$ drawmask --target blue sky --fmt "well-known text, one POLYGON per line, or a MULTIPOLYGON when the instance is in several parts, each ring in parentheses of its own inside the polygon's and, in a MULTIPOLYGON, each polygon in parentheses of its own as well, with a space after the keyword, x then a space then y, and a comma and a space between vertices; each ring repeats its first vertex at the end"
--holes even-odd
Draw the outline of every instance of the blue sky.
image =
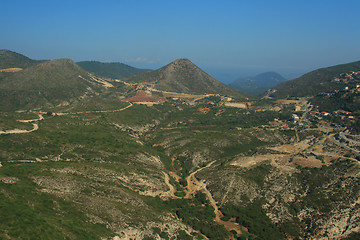
POLYGON ((136 0, 120 1, 104 0, 100 1, 64 0, 0 0, 0 49, 7 49, 21 53, 33 59, 52 59, 68 57, 75 61, 88 60, 96 60, 106 62, 123 62, 133 66, 156 69, 178 58, 187 58, 221 81, 228 82, 238 77, 253 75, 267 71, 276 71, 286 77, 291 78, 318 68, 360 60, 360 32, 359 28, 360 18, 360 1, 356 0, 239 0, 235 1, 229 0, 191 0, 176 1, 168 0, 136 0))

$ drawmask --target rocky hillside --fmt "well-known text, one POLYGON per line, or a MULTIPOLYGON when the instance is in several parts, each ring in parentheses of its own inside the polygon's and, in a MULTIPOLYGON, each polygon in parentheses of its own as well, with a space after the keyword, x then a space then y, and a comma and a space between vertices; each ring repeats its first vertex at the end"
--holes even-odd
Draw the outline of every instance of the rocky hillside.
POLYGON ((135 83, 136 82, 142 82, 151 83, 155 84, 155 88, 159 90, 195 94, 203 94, 207 93, 220 94, 232 96, 236 96, 240 97, 245 95, 232 88, 228 87, 206 73, 194 64, 188 59, 178 59, 167 65, 157 70, 140 74, 126 79, 126 81, 135 83))

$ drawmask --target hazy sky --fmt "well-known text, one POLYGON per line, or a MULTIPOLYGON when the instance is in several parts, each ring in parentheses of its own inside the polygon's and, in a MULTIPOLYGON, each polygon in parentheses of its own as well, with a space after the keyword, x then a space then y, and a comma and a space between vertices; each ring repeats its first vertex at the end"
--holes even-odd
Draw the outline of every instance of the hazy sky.
POLYGON ((360 60, 360 0, 245 0, 223 1, 211 0, 184 0, 180 1, 170 0, 96 0, 0 0, 0 49, 7 49, 21 53, 33 59, 52 59, 68 57, 75 61, 88 60, 95 60, 107 62, 116 61, 123 62, 133 66, 156 69, 178 58, 188 58, 210 74, 222 81, 229 82, 238 77, 257 74, 266 71, 276 71, 287 77, 293 77, 318 68, 360 60))

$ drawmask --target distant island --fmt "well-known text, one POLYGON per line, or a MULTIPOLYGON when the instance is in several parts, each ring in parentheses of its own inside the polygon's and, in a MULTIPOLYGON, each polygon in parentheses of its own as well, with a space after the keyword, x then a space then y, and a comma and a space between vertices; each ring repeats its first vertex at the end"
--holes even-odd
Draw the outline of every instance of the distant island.
POLYGON ((275 72, 266 72, 257 75, 253 77, 249 77, 239 78, 237 79, 233 82, 228 85, 242 92, 253 95, 258 95, 264 92, 268 89, 277 85, 278 84, 287 80, 282 76, 279 74, 275 72))

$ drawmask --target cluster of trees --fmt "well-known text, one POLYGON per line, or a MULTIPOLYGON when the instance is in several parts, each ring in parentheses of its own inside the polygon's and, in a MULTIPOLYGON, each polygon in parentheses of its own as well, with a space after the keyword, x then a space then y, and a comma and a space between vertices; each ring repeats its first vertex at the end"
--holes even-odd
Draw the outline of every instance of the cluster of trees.
POLYGON ((249 239, 259 239, 273 240, 284 239, 284 234, 280 232, 279 228, 273 224, 271 220, 267 216, 265 212, 262 208, 261 200, 257 200, 252 203, 250 203, 246 206, 242 206, 226 205, 221 208, 222 213, 224 214, 227 219, 232 218, 236 218, 236 221, 241 225, 247 228, 249 233, 249 239))
POLYGON ((186 204, 180 204, 179 205, 180 201, 176 202, 173 208, 179 218, 185 223, 191 225, 194 229, 198 230, 207 237, 211 239, 225 239, 228 235, 228 233, 224 227, 215 223, 214 220, 215 216, 214 209, 210 204, 205 194, 200 192, 198 192, 193 199, 189 200, 186 204))
POLYGON ((337 92, 333 92, 335 93, 329 95, 325 94, 321 94, 317 95, 311 99, 311 103, 314 105, 319 106, 319 110, 330 112, 335 111, 341 109, 347 111, 353 112, 360 111, 360 104, 359 106, 360 100, 359 96, 355 93, 350 93, 346 91, 339 91, 337 92))
POLYGON ((104 236, 109 236, 113 233, 103 225, 97 224, 92 224, 84 213, 79 211, 72 203, 61 199, 49 194, 41 192, 38 187, 29 176, 37 172, 41 172, 45 165, 37 165, 11 165, 0 168, 0 176, 6 175, 15 176, 20 180, 15 184, 6 184, 0 181, 0 239, 4 239, 8 238, 13 239, 69 239, 80 236, 84 239, 98 239, 104 236))
POLYGON ((209 202, 205 194, 201 192, 197 192, 194 198, 190 199, 171 199, 163 202, 160 198, 150 198, 147 200, 151 201, 151 205, 171 212, 174 212, 181 221, 189 225, 194 229, 199 231, 209 239, 226 239, 230 233, 226 230, 224 226, 218 224, 214 221, 215 217, 214 209, 209 202))

